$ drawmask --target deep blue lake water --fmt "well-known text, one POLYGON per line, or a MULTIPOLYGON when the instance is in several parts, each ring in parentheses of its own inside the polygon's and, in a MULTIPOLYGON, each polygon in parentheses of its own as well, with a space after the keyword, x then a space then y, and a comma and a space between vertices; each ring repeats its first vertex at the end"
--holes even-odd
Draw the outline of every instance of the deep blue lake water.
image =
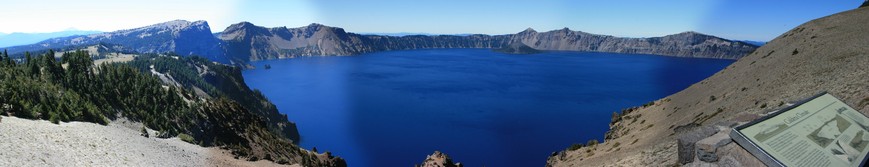
POLYGON ((571 52, 551 52, 529 55, 515 55, 496 53, 486 49, 436 49, 428 50, 394 51, 343 57, 315 57, 253 62, 259 69, 243 71, 244 79, 252 88, 260 90, 296 123, 302 136, 301 146, 309 149, 315 146, 320 152, 330 151, 335 155, 345 158, 350 166, 410 166, 420 163, 435 150, 440 150, 466 166, 543 166, 549 153, 564 149, 573 143, 584 143, 590 139, 602 140, 613 112, 661 98, 676 92, 715 73, 733 62, 729 60, 681 58, 648 55, 571 52), (261 68, 266 64, 273 66, 268 70, 261 68))

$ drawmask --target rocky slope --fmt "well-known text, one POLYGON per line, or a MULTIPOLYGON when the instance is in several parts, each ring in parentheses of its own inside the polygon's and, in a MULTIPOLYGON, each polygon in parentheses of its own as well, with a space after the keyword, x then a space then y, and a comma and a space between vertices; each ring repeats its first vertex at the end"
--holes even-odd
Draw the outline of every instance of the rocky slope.
POLYGON ((828 92, 865 114, 869 114, 869 76, 869 47, 869 32, 865 29, 869 24, 869 8, 859 8, 814 20, 799 26, 783 34, 714 75, 675 94, 639 107, 624 110, 620 115, 615 116, 604 143, 554 153, 547 161, 547 166, 627 166, 704 165, 734 165, 747 166, 760 165, 758 161, 725 136, 715 135, 725 133, 733 126, 753 120, 764 114, 824 91, 828 92), (686 155, 682 153, 693 153, 695 145, 699 155, 686 155))
POLYGON ((273 132, 289 139, 296 143, 300 141, 300 136, 295 124, 287 119, 287 115, 281 113, 277 110, 276 106, 258 91, 250 89, 244 81, 240 68, 213 63, 205 59, 199 57, 173 58, 167 56, 151 55, 139 55, 136 60, 127 63, 138 68, 144 72, 151 72, 158 76, 173 79, 163 79, 164 84, 169 85, 177 85, 184 88, 193 90, 199 96, 210 98, 225 97, 234 101, 241 105, 245 111, 262 118, 268 129, 273 132))
POLYGON ((306 56, 341 55, 351 55, 379 51, 442 48, 505 48, 512 44, 520 43, 538 50, 581 51, 623 53, 664 55, 668 56, 737 59, 754 50, 757 46, 741 42, 724 39, 694 32, 688 32, 661 37, 645 38, 624 38, 593 34, 565 29, 543 32, 537 32, 530 28, 517 34, 497 35, 472 35, 464 36, 442 35, 435 36, 415 35, 397 37, 393 36, 361 35, 347 32, 340 28, 324 26, 319 24, 313 24, 298 28, 288 28, 284 27, 268 28, 257 26, 247 22, 243 22, 230 26, 218 36, 225 43, 224 47, 227 53, 237 59, 257 60, 306 56))
POLYGON ((29 51, 54 49, 72 46, 92 45, 100 43, 105 43, 121 45, 134 51, 141 53, 158 53, 173 52, 182 55, 198 55, 207 57, 212 60, 229 64, 220 47, 220 41, 214 37, 207 22, 203 21, 197 21, 193 22, 182 20, 175 20, 138 28, 86 35, 73 36, 56 38, 49 39, 35 44, 18 46, 6 48, 10 54, 14 54, 29 51))

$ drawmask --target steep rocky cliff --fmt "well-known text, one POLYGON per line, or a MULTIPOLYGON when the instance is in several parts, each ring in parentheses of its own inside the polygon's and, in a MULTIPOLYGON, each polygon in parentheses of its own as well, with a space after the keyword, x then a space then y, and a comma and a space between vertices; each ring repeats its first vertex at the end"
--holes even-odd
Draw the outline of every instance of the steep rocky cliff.
POLYGON ((869 32, 865 29, 869 24, 869 8, 859 8, 814 20, 799 26, 781 35, 718 73, 675 94, 639 107, 627 109, 614 116, 604 143, 556 152, 547 161, 548 166, 646 166, 687 165, 704 165, 715 164, 725 166, 729 165, 750 166, 760 165, 758 161, 748 154, 739 146, 729 141, 725 132, 732 127, 756 119, 761 116, 821 92, 826 91, 863 113, 869 114, 869 49, 869 32), (711 148, 711 152, 698 151, 711 148))
POLYGON ((729 59, 737 59, 754 50, 757 46, 741 42, 728 40, 695 32, 685 32, 677 34, 660 37, 644 38, 622 38, 604 35, 591 34, 579 31, 574 31, 564 28, 564 29, 540 33, 530 29, 511 36, 511 42, 521 42, 539 50, 585 51, 622 53, 643 54, 651 54, 684 57, 695 57, 729 59))
POLYGON ((286 58, 301 56, 338 55, 350 55, 374 51, 367 48, 361 41, 362 36, 357 34, 347 33, 341 28, 330 27, 317 24, 313 24, 303 27, 289 29, 285 27, 267 28, 257 26, 247 22, 230 25, 227 29, 220 33, 219 37, 224 43, 225 52, 241 60, 249 60, 253 61, 258 60, 286 58))
MULTIPOLYGON (((275 133, 292 140, 293 143, 298 144, 301 138, 295 123, 289 121, 287 115, 283 114, 278 111, 276 106, 257 90, 250 89, 241 74, 241 69, 213 63, 207 60, 199 58, 188 58, 184 59, 179 59, 184 63, 178 63, 173 60, 173 64, 180 64, 184 66, 178 68, 186 68, 191 71, 196 71, 198 75, 204 83, 192 87, 198 87, 195 89, 203 89, 211 96, 226 96, 231 99, 236 101, 255 115, 262 117, 264 123, 269 130, 275 133)), ((172 75, 178 75, 170 69, 165 71, 160 71, 172 75)), ((160 64, 155 64, 155 67, 160 67, 160 64)), ((174 78, 182 78, 180 75, 174 78)), ((197 80, 197 78, 187 80, 197 80)))
POLYGON ((315 24, 297 28, 288 28, 282 27, 270 28, 260 27, 247 22, 242 22, 231 26, 221 33, 219 38, 225 42, 223 46, 228 54, 239 60, 257 60, 306 56, 351 55, 378 51, 445 48, 505 48, 512 44, 520 43, 539 50, 579 51, 646 54, 686 57, 737 59, 754 50, 757 46, 741 42, 729 40, 693 32, 688 32, 660 37, 646 38, 625 38, 593 34, 565 29, 543 32, 539 32, 529 29, 516 34, 498 35, 476 35, 460 36, 446 35, 428 36, 424 35, 396 36, 362 35, 346 32, 341 28, 331 27, 315 24))

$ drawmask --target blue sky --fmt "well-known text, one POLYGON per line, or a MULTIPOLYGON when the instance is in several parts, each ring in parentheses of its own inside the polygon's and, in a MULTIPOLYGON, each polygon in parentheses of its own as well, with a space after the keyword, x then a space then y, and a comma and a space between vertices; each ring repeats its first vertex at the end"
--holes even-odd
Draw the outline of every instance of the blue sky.
POLYGON ((416 32, 442 34, 462 34, 467 33, 500 34, 515 33, 530 27, 540 31, 545 31, 567 27, 571 29, 593 33, 629 37, 659 36, 687 31, 696 31, 733 39, 756 40, 767 41, 806 21, 839 12, 856 8, 863 1, 857 0, 832 0, 828 1, 804 0, 678 0, 659 1, 639 0, 608 0, 594 1, 560 0, 376 0, 357 1, 353 0, 221 0, 203 1, 163 0, 136 1, 128 0, 102 1, 98 0, 47 0, 33 1, 4 2, 0 16, 5 22, 0 28, 0 32, 49 32, 71 29, 110 31, 133 28, 176 19, 208 21, 214 31, 221 31, 228 25, 243 21, 269 27, 299 27, 315 22, 331 26, 341 27, 351 32, 378 33, 416 32))

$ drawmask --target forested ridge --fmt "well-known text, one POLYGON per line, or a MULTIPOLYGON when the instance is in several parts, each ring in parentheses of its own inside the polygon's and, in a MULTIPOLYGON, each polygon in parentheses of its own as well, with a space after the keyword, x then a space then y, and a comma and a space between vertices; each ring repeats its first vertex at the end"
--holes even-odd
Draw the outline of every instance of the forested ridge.
POLYGON ((141 122, 147 127, 159 131, 158 137, 182 137, 185 141, 204 146, 216 146, 230 150, 238 157, 251 160, 266 159, 281 163, 298 163, 308 166, 340 166, 345 163, 339 158, 329 157, 325 160, 318 159, 316 154, 302 150, 293 143, 292 137, 298 137, 294 124, 288 122, 285 115, 279 114, 271 103, 257 91, 250 90, 240 78, 240 69, 211 62, 199 57, 177 57, 152 54, 139 56, 131 62, 94 65, 91 56, 85 51, 66 52, 59 58, 54 57, 54 50, 40 55, 25 53, 23 58, 13 60, 5 51, 0 58, 0 98, 0 114, 24 118, 49 120, 54 123, 73 121, 80 121, 107 124, 113 119, 121 117, 141 122), (168 84, 160 80, 153 71, 172 76, 178 84, 168 84), (203 90, 207 95, 196 93, 196 89, 203 90))
POLYGON ((136 60, 126 63, 138 69, 143 73, 149 73, 152 69, 157 72, 170 75, 186 90, 200 89, 210 97, 221 97, 228 98, 237 102, 257 115, 262 116, 267 123, 269 129, 288 138, 298 142, 299 135, 294 124, 287 120, 287 116, 278 112, 276 107, 258 90, 252 90, 246 85, 241 76, 241 68, 234 66, 230 66, 214 63, 205 58, 196 56, 184 57, 170 53, 166 56, 161 56, 157 54, 146 54, 139 56, 136 60))

